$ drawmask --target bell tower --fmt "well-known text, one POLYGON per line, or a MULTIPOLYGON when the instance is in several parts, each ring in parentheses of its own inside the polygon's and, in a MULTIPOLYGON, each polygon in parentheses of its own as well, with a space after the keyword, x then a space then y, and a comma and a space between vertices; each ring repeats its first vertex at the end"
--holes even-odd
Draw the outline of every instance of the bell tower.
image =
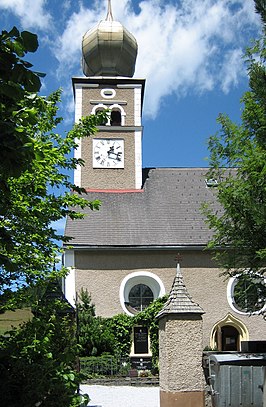
POLYGON ((113 19, 110 0, 109 0, 106 19, 101 21, 83 36, 82 45, 82 66, 85 77, 76 77, 72 79, 75 99, 75 119, 76 123, 83 116, 94 114, 101 110, 109 109, 107 122, 98 127, 98 132, 94 135, 79 141, 79 148, 75 151, 75 157, 84 159, 85 165, 75 171, 74 178, 75 184, 89 190, 138 190, 142 188, 142 114, 145 80, 132 78, 134 74, 137 54, 137 43, 133 35, 121 24, 113 19))

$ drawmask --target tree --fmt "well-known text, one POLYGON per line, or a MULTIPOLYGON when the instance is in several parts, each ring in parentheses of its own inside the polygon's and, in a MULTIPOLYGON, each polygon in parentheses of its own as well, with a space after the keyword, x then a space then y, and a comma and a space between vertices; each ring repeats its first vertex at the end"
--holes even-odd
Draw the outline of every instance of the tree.
POLYGON ((7 298, 17 286, 33 284, 53 274, 53 270, 62 240, 67 241, 67 237, 58 234, 52 223, 68 216, 72 219, 82 217, 72 207, 99 209, 100 204, 98 200, 91 202, 79 195, 86 192, 70 182, 68 172, 83 164, 82 160, 71 157, 71 152, 77 147, 76 140, 96 132, 96 125, 102 121, 105 116, 105 112, 84 118, 63 137, 54 131, 62 119, 57 114, 61 91, 57 91, 48 97, 41 97, 35 93, 40 84, 38 75, 29 70, 30 65, 15 55, 23 56, 27 49, 35 50, 37 46, 37 37, 29 33, 20 33, 14 28, 10 33, 4 32, 0 38, 0 58, 8 61, 0 72, 0 89, 1 125, 5 130, 0 140, 0 148, 6 155, 6 160, 2 160, 0 166, 0 306, 5 308, 8 304, 7 298))
MULTIPOLYGON (((32 320, 24 324, 18 329, 10 330, 9 335, 0 337, 0 373, 1 377, 0 388, 2 405, 17 407, 23 406, 28 407, 36 406, 51 407, 77 407, 81 405, 87 405, 88 397, 80 395, 78 391, 82 376, 76 369, 78 349, 76 338, 76 328, 73 312, 70 313, 69 305, 62 301, 54 284, 50 284, 49 293, 38 298, 38 301, 34 301, 34 316, 32 320)), ((43 285, 40 290, 47 289, 47 285, 43 285)), ((33 302, 31 298, 31 307, 33 302)))
POLYGON ((222 209, 214 212, 211 207, 204 207, 208 223, 214 234, 208 248, 216 250, 216 258, 220 264, 230 276, 237 275, 250 282, 250 276, 255 286, 262 283, 254 280, 259 276, 264 276, 266 269, 266 71, 265 67, 266 55, 266 5, 264 0, 255 0, 256 12, 260 14, 263 24, 262 37, 254 43, 252 47, 247 49, 246 56, 250 90, 245 93, 242 99, 243 108, 240 125, 235 124, 225 115, 220 115, 218 121, 221 126, 220 132, 209 139, 210 163, 209 178, 216 179, 218 183, 215 192, 218 201, 222 209), (245 276, 249 275, 249 279, 245 276))
POLYGON ((98 356, 104 353, 108 353, 113 354, 113 350, 114 346, 115 338, 108 326, 105 319, 101 317, 96 317, 95 312, 95 308, 94 304, 91 304, 91 298, 87 290, 82 289, 79 295, 78 301, 76 305, 77 310, 78 326, 78 330, 77 332, 79 340, 80 347, 80 356, 98 356))
MULTIPOLYGON (((60 100, 60 90, 45 99, 36 95, 32 95, 31 102, 38 112, 38 122, 33 128, 29 125, 27 130, 34 141, 34 152, 35 156, 32 160, 30 168, 23 171, 19 177, 10 177, 5 180, 9 193, 1 199, 0 224, 1 233, 0 238, 1 253, 0 258, 0 289, 1 295, 16 284, 33 284, 38 280, 47 277, 52 271, 59 249, 60 240, 68 241, 66 237, 57 234, 56 229, 52 227, 51 222, 59 220, 67 216, 73 219, 81 217, 80 213, 74 211, 72 207, 81 207, 90 206, 91 209, 99 209, 100 202, 96 200, 92 202, 85 200, 80 194, 83 190, 72 184, 69 179, 68 170, 72 170, 83 161, 71 157, 70 153, 77 145, 75 139, 95 133, 98 116, 90 116, 85 118, 63 137, 53 131, 61 119, 56 117, 57 105, 60 100)), ((26 106, 28 98, 24 101, 26 106)))
POLYGON ((4 179, 10 176, 19 176, 25 169, 29 167, 34 155, 34 145, 31 136, 28 132, 28 125, 35 126, 38 120, 38 113, 33 105, 32 107, 29 99, 27 105, 23 102, 29 97, 29 93, 38 92, 41 87, 40 77, 45 75, 31 70, 32 65, 22 58, 29 52, 35 52, 38 47, 38 40, 36 35, 26 31, 20 33, 15 26, 10 32, 2 31, 0 38, 0 103, 1 151, 2 152, 0 166, 1 182, 0 187, 4 187, 3 183, 4 179))
POLYGON ((82 160, 71 157, 71 153, 77 146, 76 140, 96 132, 96 126, 101 123, 106 116, 105 112, 98 115, 85 117, 64 136, 57 134, 55 129, 62 119, 57 114, 61 91, 57 91, 47 97, 42 97, 37 94, 41 85, 39 74, 31 70, 32 66, 23 59, 27 52, 36 52, 38 45, 37 35, 25 32, 20 33, 15 27, 9 32, 3 31, 0 37, 0 124, 1 128, 0 141, 1 156, 0 169, 0 311, 18 306, 24 303, 26 297, 29 305, 35 306, 35 316, 30 322, 0 338, 1 399, 6 406, 54 406, 75 407, 80 405, 81 400, 77 390, 81 379, 75 368, 77 349, 75 334, 75 323, 64 314, 65 304, 60 297, 48 303, 31 299, 29 304, 29 293, 63 275, 66 271, 59 272, 55 270, 56 259, 60 250, 60 241, 69 239, 58 234, 52 223, 68 216, 73 220, 83 216, 71 207, 99 209, 100 204, 99 200, 89 201, 83 198, 84 190, 76 186, 70 181, 68 172, 83 164, 82 160))

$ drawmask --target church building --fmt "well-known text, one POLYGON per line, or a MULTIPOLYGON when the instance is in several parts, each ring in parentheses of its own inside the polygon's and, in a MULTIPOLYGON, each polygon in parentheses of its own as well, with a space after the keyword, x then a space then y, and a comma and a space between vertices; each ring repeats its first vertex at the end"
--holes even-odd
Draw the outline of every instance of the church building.
MULTIPOLYGON (((226 279, 212 259, 212 253, 205 249, 212 233, 206 224, 201 209, 202 204, 207 202, 215 206, 215 181, 206 179, 207 168, 142 168, 142 114, 145 86, 145 79, 133 78, 137 53, 137 43, 133 35, 121 24, 114 20, 109 0, 107 17, 84 35, 82 43, 82 60, 84 77, 73 77, 76 123, 83 116, 94 114, 104 109, 109 109, 109 120, 98 128, 97 134, 79 141, 76 157, 84 159, 85 165, 75 170, 74 179, 75 184, 86 189, 87 193, 84 198, 90 200, 99 199, 102 203, 99 211, 85 210, 85 218, 80 220, 67 220, 65 235, 71 237, 70 248, 65 244, 64 264, 70 269, 64 283, 64 293, 69 302, 74 305, 77 293, 83 288, 89 291, 98 316, 109 317, 122 313, 133 315, 142 310, 159 297, 170 292, 176 272, 176 256, 180 256, 182 274, 188 291, 194 301, 204 310, 203 321, 203 343, 205 347, 221 350, 240 350, 242 341, 264 339, 265 323, 259 313, 264 303, 251 315, 246 310, 243 302, 239 302, 235 295, 239 280, 235 278, 226 279)), ((148 345, 146 350, 133 348, 133 356, 147 357, 151 354, 148 345)))

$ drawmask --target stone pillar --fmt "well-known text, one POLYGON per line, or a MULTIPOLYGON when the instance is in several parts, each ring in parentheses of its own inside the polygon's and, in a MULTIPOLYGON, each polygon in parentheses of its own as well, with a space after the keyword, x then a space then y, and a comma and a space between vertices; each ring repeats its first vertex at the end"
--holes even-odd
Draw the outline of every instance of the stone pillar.
POLYGON ((184 284, 179 264, 177 266, 177 273, 167 302, 163 308, 157 316, 159 319, 159 356, 160 378, 160 407, 205 407, 204 388, 204 382, 202 364, 202 353, 203 349, 202 336, 202 315, 204 312, 200 306, 194 303, 188 293, 184 284))

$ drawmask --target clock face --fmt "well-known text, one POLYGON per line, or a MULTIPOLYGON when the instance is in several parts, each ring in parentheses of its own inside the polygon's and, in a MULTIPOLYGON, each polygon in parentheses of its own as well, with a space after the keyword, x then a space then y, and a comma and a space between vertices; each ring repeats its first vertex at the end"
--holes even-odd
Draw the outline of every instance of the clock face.
POLYGON ((102 138, 98 139, 93 139, 93 168, 124 168, 124 140, 120 139, 105 139, 102 138))

